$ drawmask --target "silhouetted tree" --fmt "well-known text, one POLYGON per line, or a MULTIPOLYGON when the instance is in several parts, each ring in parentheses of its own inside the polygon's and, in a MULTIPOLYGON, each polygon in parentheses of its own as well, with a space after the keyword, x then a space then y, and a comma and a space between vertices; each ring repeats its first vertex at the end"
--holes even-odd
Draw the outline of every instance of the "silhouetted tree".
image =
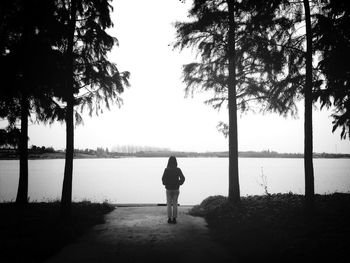
POLYGON ((19 143, 20 163, 20 175, 16 202, 20 204, 26 204, 28 199, 28 119, 31 110, 35 109, 41 112, 41 116, 44 116, 42 108, 43 104, 42 98, 46 97, 45 101, 49 101, 47 98, 50 85, 49 82, 50 71, 54 72, 49 61, 56 61, 50 54, 56 52, 51 49, 50 36, 46 33, 55 31, 49 30, 54 14, 54 8, 53 1, 36 0, 28 1, 21 0, 11 1, 6 0, 1 2, 1 25, 0 29, 2 38, 0 42, 0 67, 3 75, 2 82, 2 92, 3 96, 0 100, 0 117, 7 117, 10 127, 14 127, 18 118, 21 124, 19 143))
POLYGON ((63 50, 66 59, 65 92, 63 97, 66 104, 66 155, 61 205, 63 214, 69 215, 70 211, 72 196, 72 179, 73 165, 74 143, 74 117, 79 116, 74 110, 74 105, 82 105, 82 111, 86 105, 90 108, 90 115, 94 110, 97 114, 101 109, 101 104, 104 103, 108 109, 111 102, 116 102, 119 106, 120 100, 119 94, 123 92, 124 86, 128 84, 128 72, 120 73, 114 63, 110 62, 107 58, 107 54, 117 42, 115 38, 106 33, 106 29, 113 25, 110 16, 111 7, 108 0, 93 1, 83 0, 62 0, 57 2, 60 9, 60 22, 66 26, 65 43, 63 50))
POLYGON ((191 22, 178 22, 175 26, 177 30, 177 40, 174 45, 175 48, 195 47, 200 57, 200 62, 191 63, 184 66, 184 81, 187 85, 186 92, 191 93, 198 88, 205 91, 214 90, 214 97, 206 102, 219 109, 224 103, 228 102, 229 121, 228 129, 229 145, 229 200, 235 202, 240 200, 238 168, 237 109, 245 110, 249 109, 249 101, 254 100, 261 103, 268 97, 269 91, 276 82, 276 76, 282 73, 282 68, 285 58, 281 43, 287 42, 290 38, 284 29, 291 27, 291 21, 278 14, 280 1, 259 1, 247 0, 243 1, 195 0, 189 14, 191 22))
POLYGON ((311 24, 310 9, 309 0, 303 0, 305 15, 306 39, 306 64, 305 73, 306 75, 304 93, 304 103, 305 107, 304 114, 304 161, 305 185, 305 197, 307 201, 312 201, 314 196, 314 180, 313 157, 313 128, 312 117, 313 95, 312 96, 313 88, 313 70, 312 63, 313 59, 312 42, 312 33, 311 24))
POLYGON ((16 24, 15 20, 20 18, 19 14, 23 8, 23 3, 15 1, 3 1, 0 5, 1 18, 0 35, 2 36, 0 42, 1 55, 0 66, 3 76, 2 95, 0 104, 1 108, 1 118, 7 118, 9 122, 9 129, 13 128, 18 117, 21 119, 21 128, 19 137, 20 157, 20 169, 19 184, 16 202, 23 204, 27 202, 28 172, 27 156, 25 147, 27 140, 26 141, 27 131, 25 127, 26 123, 26 120, 22 120, 27 112, 24 92, 20 93, 19 83, 20 79, 17 74, 20 73, 18 69, 19 58, 18 57, 18 52, 15 51, 23 38, 22 36, 25 30, 16 24))
POLYGON ((316 15, 317 21, 314 34, 316 38, 315 44, 315 48, 322 56, 317 66, 325 77, 325 85, 316 92, 316 98, 320 98, 322 105, 327 107, 334 106, 336 111, 333 115, 333 132, 338 128, 342 128, 341 135, 342 139, 350 138, 350 59, 350 33, 349 29, 350 19, 350 7, 347 1, 326 0, 324 5, 320 13, 316 15))
POLYGON ((296 24, 295 28, 291 30, 292 40, 289 45, 284 47, 290 50, 286 57, 289 62, 285 65, 287 74, 294 76, 294 81, 286 77, 286 81, 276 83, 276 89, 273 89, 270 97, 271 107, 281 113, 287 113, 290 107, 284 107, 280 105, 291 105, 303 95, 304 99, 304 160, 305 182, 305 196, 307 201, 312 201, 314 197, 313 143, 312 110, 313 100, 320 98, 323 105, 331 106, 331 97, 338 113, 334 114, 333 131, 338 127, 344 127, 340 137, 345 138, 350 123, 349 106, 349 62, 344 58, 349 52, 349 9, 348 4, 340 1, 314 1, 304 0, 301 2, 290 1, 289 7, 284 9, 284 14, 294 20, 296 24), (318 65, 322 72, 326 78, 326 89, 322 89, 322 81, 312 65, 313 59, 313 44, 322 55, 321 60, 318 65), (305 34, 302 33, 296 28, 300 26, 302 22, 305 27, 305 34), (310 4, 314 4, 314 8, 316 15, 311 15, 310 4), (313 16, 317 17, 316 28, 312 26, 316 21, 311 21, 313 16), (295 88, 290 88, 291 84, 295 88), (322 9, 325 2, 326 4, 322 9))
POLYGON ((269 103, 267 110, 275 111, 282 114, 287 115, 290 111, 293 115, 297 112, 296 103, 304 96, 304 165, 305 187, 305 196, 308 201, 312 200, 314 196, 314 182, 313 159, 313 136, 312 119, 313 91, 319 83, 317 80, 318 76, 314 72, 312 65, 313 54, 312 47, 312 29, 309 0, 303 0, 302 2, 296 1, 288 1, 281 4, 281 14, 293 22, 292 26, 288 28, 289 40, 281 45, 286 58, 282 65, 284 78, 277 77, 273 88, 269 92, 269 103), (304 34, 300 29, 304 25, 306 29, 304 34))

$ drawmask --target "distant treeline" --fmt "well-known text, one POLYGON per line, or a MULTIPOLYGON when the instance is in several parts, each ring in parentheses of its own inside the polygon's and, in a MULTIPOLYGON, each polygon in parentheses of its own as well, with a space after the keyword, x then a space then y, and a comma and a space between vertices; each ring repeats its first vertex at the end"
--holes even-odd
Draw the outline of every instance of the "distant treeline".
MULTIPOLYGON (((138 157, 168 157, 171 155, 178 157, 228 157, 229 155, 228 151, 218 152, 184 152, 170 151, 168 152, 138 152, 132 155, 138 157)), ((280 153, 272 151, 273 152, 267 151, 241 151, 237 154, 242 158, 302 158, 305 156, 301 153, 280 153)), ((346 154, 324 153, 313 153, 313 158, 350 158, 350 154, 346 154)))
MULTIPOLYGON (((95 149, 74 149, 74 158, 109 158, 132 157, 168 157, 172 155, 179 157, 220 157, 224 158, 228 157, 228 151, 208 152, 190 152, 182 151, 160 150, 139 151, 135 152, 127 152, 111 151, 107 148, 98 147, 95 149)), ((239 157, 244 158, 303 158, 303 153, 280 153, 273 151, 265 150, 263 151, 243 151, 239 152, 239 157)), ((64 158, 65 154, 65 150, 56 150, 52 147, 38 146, 33 145, 28 151, 29 153, 29 158, 34 159, 64 158)), ((9 148, 0 148, 0 159, 18 159, 19 155, 17 149, 9 148)), ((350 158, 350 154, 322 153, 314 153, 313 158, 350 158)))
POLYGON ((163 151, 172 151, 168 148, 160 147, 149 146, 131 145, 116 145, 118 146, 113 146, 111 150, 112 152, 127 153, 148 152, 163 151))

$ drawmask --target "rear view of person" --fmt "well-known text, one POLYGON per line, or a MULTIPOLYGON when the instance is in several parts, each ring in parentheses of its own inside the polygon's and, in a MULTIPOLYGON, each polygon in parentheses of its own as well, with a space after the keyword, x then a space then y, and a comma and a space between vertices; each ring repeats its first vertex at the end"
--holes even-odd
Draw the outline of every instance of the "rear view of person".
POLYGON ((183 184, 185 180, 185 178, 180 168, 177 167, 177 161, 175 157, 171 156, 168 161, 167 167, 165 169, 162 178, 163 186, 164 184, 166 189, 167 207, 168 223, 176 224, 179 191, 179 186, 183 184))

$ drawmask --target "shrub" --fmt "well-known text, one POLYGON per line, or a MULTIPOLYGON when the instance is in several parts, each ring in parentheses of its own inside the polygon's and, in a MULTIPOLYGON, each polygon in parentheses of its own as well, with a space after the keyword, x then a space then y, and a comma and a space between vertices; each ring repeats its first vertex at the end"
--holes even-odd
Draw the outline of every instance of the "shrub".
POLYGON ((220 207, 227 203, 227 197, 221 196, 222 195, 217 195, 215 196, 210 196, 202 201, 200 205, 194 206, 189 212, 191 215, 196 216, 205 216, 211 213, 220 207))

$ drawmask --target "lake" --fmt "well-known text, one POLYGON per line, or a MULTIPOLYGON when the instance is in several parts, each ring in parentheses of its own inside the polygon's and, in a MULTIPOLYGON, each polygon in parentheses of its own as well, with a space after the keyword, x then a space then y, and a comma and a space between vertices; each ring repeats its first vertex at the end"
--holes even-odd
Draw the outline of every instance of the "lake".
MULTIPOLYGON (((106 200, 113 203, 165 203, 165 191, 161 181, 162 174, 167 163, 167 158, 120 158, 118 159, 74 159, 73 196, 74 201, 87 200, 100 202, 106 200)), ((242 196, 249 195, 264 194, 264 190, 262 177, 266 178, 266 185, 269 193, 283 193, 290 192, 304 194, 304 184, 303 159, 263 158, 239 158, 240 172, 240 187, 242 196)), ((197 204, 210 195, 227 195, 228 187, 228 158, 178 158, 178 163, 186 178, 185 184, 180 188, 179 203, 184 204, 197 204)), ((52 159, 48 160, 29 160, 29 195, 31 201, 50 201, 60 199, 63 179, 64 159, 52 159)), ((350 159, 314 159, 315 183, 315 192, 320 194, 338 192, 350 192, 350 159)), ((0 201, 8 201, 15 200, 18 183, 19 169, 19 160, 0 160, 0 201)))

